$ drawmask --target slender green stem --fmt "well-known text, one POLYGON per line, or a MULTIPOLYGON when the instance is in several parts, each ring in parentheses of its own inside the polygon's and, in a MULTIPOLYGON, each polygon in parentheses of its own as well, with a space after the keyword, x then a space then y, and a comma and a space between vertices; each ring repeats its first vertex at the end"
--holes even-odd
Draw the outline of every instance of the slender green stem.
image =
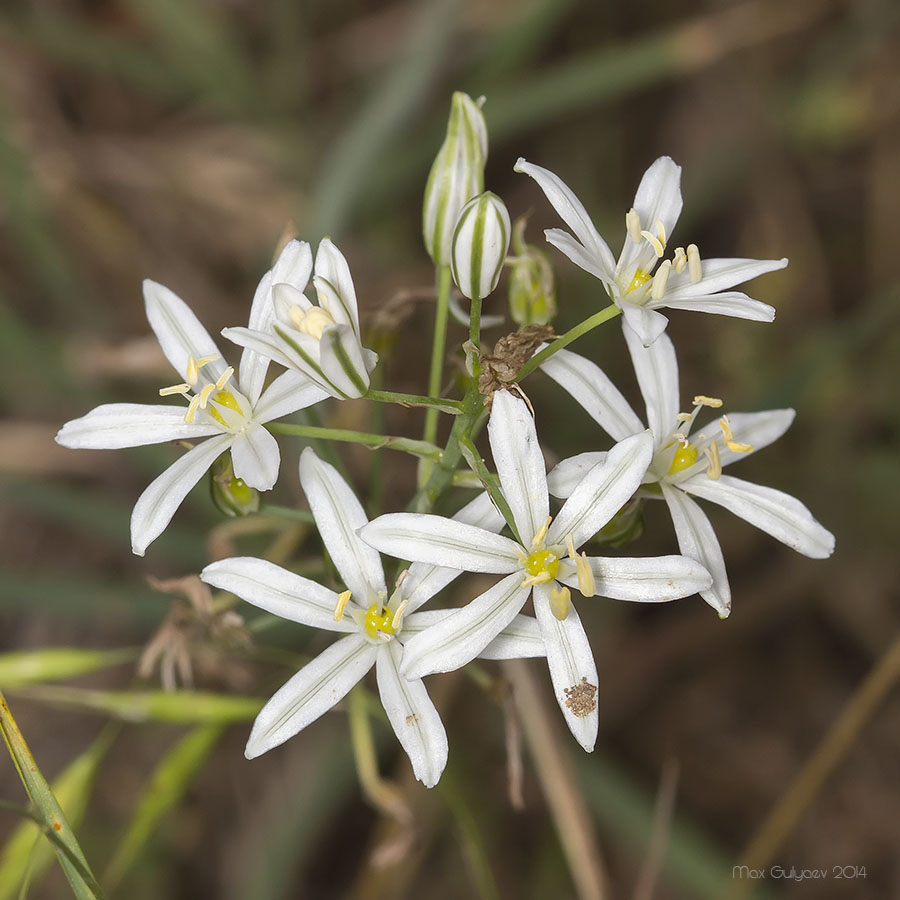
POLYGON ((303 509, 297 509, 264 503, 262 503, 259 512, 264 515, 293 520, 308 524, 314 523, 314 519, 310 511, 303 509))
POLYGON ((563 334, 534 356, 523 366, 519 373, 517 381, 524 378, 557 352, 578 338, 621 313, 620 308, 613 303, 606 307, 563 334))
POLYGON ((473 441, 468 435, 462 435, 459 439, 459 445, 462 454, 473 471, 477 474, 492 500, 505 519, 517 541, 521 542, 511 510, 500 489, 497 478, 488 470, 473 441))
POLYGON ((470 320, 470 342, 473 348, 473 376, 477 379, 480 374, 480 364, 478 355, 480 348, 480 332, 482 301, 474 299, 471 301, 470 320))
POLYGON ((365 399, 381 402, 397 403, 404 406, 419 406, 432 408, 439 411, 458 416, 463 410, 462 402, 436 397, 388 391, 370 390, 364 395, 365 399))
POLYGON ((442 455, 440 448, 433 444, 404 437, 360 432, 351 430, 277 423, 272 423, 265 426, 271 433, 314 439, 319 439, 361 444, 376 449, 385 448, 409 453, 416 456, 439 461, 442 455))
MULTIPOLYGON (((451 284, 451 271, 449 266, 439 266, 436 271, 437 295, 434 330, 428 387, 428 395, 438 396, 441 390, 444 364, 451 284)), ((436 438, 438 422, 437 409, 432 408, 427 411, 423 436, 424 440, 434 443, 436 438)))

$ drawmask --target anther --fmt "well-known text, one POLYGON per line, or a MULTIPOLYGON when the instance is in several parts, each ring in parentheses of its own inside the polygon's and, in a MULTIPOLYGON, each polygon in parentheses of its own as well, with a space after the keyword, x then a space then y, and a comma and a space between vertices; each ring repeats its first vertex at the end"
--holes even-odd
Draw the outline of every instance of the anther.
POLYGON ((578 554, 574 545, 574 541, 571 533, 567 538, 566 545, 570 559, 575 562, 580 594, 587 598, 595 596, 596 590, 596 584, 594 575, 585 553, 578 554))
POLYGON ((676 419, 680 422, 691 422, 694 417, 691 413, 682 412, 677 414, 676 419))
POLYGON ((709 463, 708 469, 706 475, 713 480, 718 480, 722 473, 722 468, 720 455, 717 442, 712 442, 703 449, 709 463))
POLYGON ((186 373, 186 380, 191 387, 195 386, 198 380, 199 374, 198 366, 197 362, 193 356, 189 354, 186 373))
POLYGON ((664 260, 659 266, 653 280, 651 295, 652 299, 658 301, 662 300, 664 296, 667 282, 672 268, 672 262, 669 260, 664 260))
POLYGON ((627 233, 634 243, 640 243, 642 234, 640 216, 634 208, 631 208, 625 218, 627 233))
POLYGON ((660 258, 664 255, 665 249, 664 245, 657 236, 646 230, 642 230, 640 233, 642 237, 648 241, 654 249, 657 257, 660 258))
POLYGON ((524 588, 531 587, 538 584, 548 583, 553 580, 553 576, 549 572, 545 570, 524 579, 519 587, 524 588))
POLYGON ((159 396, 185 395, 190 391, 190 386, 186 383, 176 385, 159 389, 159 396))
POLYGON ((657 235, 664 248, 667 242, 667 237, 664 223, 661 219, 657 219, 656 222, 657 235))
POLYGON ((345 609, 352 596, 352 592, 348 590, 341 593, 338 597, 334 612, 334 620, 339 623, 343 618, 345 609))
POLYGON ((188 424, 192 424, 194 420, 195 414, 197 409, 200 404, 200 395, 195 395, 190 402, 184 417, 184 422, 188 424))
POLYGON ((395 611, 391 621, 391 628, 395 631, 400 630, 404 614, 409 604, 409 598, 405 598, 400 604, 395 611))
POLYGON ((571 593, 567 587, 563 586, 557 588, 551 589, 549 597, 549 603, 551 611, 555 618, 561 621, 565 620, 568 616, 571 609, 571 593))
POLYGON ((196 361, 198 369, 203 367, 203 366, 216 361, 222 358, 217 354, 213 354, 202 358, 196 361))
POLYGON ((204 386, 199 395, 199 405, 201 409, 206 409, 210 394, 217 388, 214 384, 208 384, 204 386))
POLYGON ((684 248, 679 246, 676 249, 673 256, 673 265, 675 272, 679 274, 683 272, 687 266, 688 260, 684 248))
POLYGON ((234 367, 229 366, 215 383, 215 388, 218 390, 222 390, 234 374, 234 367))
POLYGON ((718 398, 709 397, 704 395, 698 395, 693 398, 692 404, 695 406, 707 406, 713 408, 719 408, 723 405, 723 401, 718 398))
POLYGON ((687 256, 689 273, 691 282, 695 284, 699 282, 702 278, 702 268, 699 250, 696 244, 690 244, 687 248, 687 256))
POLYGON ((290 307, 289 312, 289 316, 294 327, 299 331, 303 331, 304 325, 305 313, 299 306, 295 305, 290 307))
POLYGON ((549 529, 549 527, 552 521, 552 517, 548 516, 546 520, 536 533, 531 543, 532 549, 537 549, 542 545, 549 529))
POLYGON ((754 448, 752 444, 743 442, 738 442, 733 440, 729 440, 726 445, 731 452, 746 453, 753 451, 754 448))
POLYGON ((719 421, 720 426, 722 431, 724 440, 727 442, 734 442, 734 436, 728 420, 727 416, 722 416, 719 421))

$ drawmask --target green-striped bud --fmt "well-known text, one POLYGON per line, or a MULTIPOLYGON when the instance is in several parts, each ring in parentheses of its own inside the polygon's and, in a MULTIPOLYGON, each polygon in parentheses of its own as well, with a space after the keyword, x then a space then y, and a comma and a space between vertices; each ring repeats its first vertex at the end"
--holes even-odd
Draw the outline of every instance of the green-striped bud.
POLYGON ((462 208, 470 199, 483 191, 484 168, 487 157, 487 129, 481 109, 484 98, 474 101, 466 93, 454 92, 446 137, 433 163, 426 186, 423 208, 423 236, 427 251, 436 265, 442 266, 450 264, 451 244, 455 224, 462 208))
POLYGON ((225 453, 217 459, 210 470, 210 482, 211 496, 214 503, 221 512, 230 517, 247 515, 258 511, 260 502, 259 493, 256 489, 249 487, 242 479, 235 477, 230 453, 225 453))
POLYGON ((451 269, 455 284, 465 296, 473 300, 482 300, 494 291, 497 285, 510 243, 510 218, 505 205, 501 199, 491 192, 486 192, 469 201, 461 211, 453 233, 451 269))
POLYGON ((520 217, 514 224, 512 236, 513 257, 508 261, 512 270, 510 275, 508 296, 511 316, 520 327, 534 324, 544 325, 552 321, 556 314, 554 274, 547 254, 537 246, 526 243, 524 239, 525 217, 520 217))

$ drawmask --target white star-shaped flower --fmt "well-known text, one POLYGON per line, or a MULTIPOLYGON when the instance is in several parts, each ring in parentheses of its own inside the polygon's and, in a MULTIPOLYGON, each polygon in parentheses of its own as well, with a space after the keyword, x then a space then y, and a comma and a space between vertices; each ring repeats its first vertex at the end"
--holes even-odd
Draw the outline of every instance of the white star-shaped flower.
MULTIPOLYGON (((162 533, 187 494, 220 455, 230 450, 235 477, 256 490, 271 490, 277 478, 280 461, 278 443, 262 425, 324 399, 328 394, 297 372, 284 373, 263 390, 269 360, 248 349, 242 353, 237 378, 222 358, 215 343, 186 303, 164 286, 148 280, 143 283, 147 317, 164 353, 184 381, 160 392, 161 396, 179 395, 188 401, 188 407, 123 403, 101 405, 79 419, 66 423, 55 437, 59 444, 74 449, 112 449, 175 441, 210 438, 192 448, 150 484, 137 501, 131 519, 132 549, 139 556, 162 533)), ((262 279, 255 293, 250 316, 251 326, 258 324, 271 304, 272 283, 306 283, 313 263, 308 245, 293 241, 286 247, 273 268, 262 279)))
POLYGON ((359 398, 369 390, 369 375, 377 363, 377 355, 362 346, 356 293, 346 259, 328 238, 321 240, 316 256, 313 282, 319 304, 313 304, 304 293, 307 282, 296 279, 286 283, 273 282, 272 303, 264 321, 251 322, 249 328, 225 328, 222 334, 236 344, 251 349, 291 370, 300 372, 333 397, 340 399, 359 398))
MULTIPOLYGON (((827 558, 834 550, 834 537, 812 515, 802 503, 785 493, 722 474, 722 468, 778 439, 788 429, 796 413, 791 409, 725 415, 692 438, 690 432, 701 407, 720 408, 722 400, 696 395, 692 413, 680 413, 678 367, 673 342, 664 334, 648 348, 626 327, 625 334, 653 436, 653 456, 645 481, 645 494, 666 500, 682 553, 702 562, 713 576, 713 585, 700 595, 724 617, 730 612, 731 596, 722 551, 710 521, 691 495, 719 504, 799 552, 813 558, 827 558)), ((562 351, 543 364, 542 369, 565 389, 613 439, 619 441, 644 429, 644 424, 602 370, 589 360, 568 351, 562 351)), ((606 454, 590 452, 562 461, 548 476, 553 495, 566 498, 575 489, 584 473, 603 460, 606 454)))
POLYGON ((730 288, 756 277, 785 267, 789 261, 733 258, 701 259, 697 244, 676 247, 671 259, 664 258, 683 203, 680 188, 681 168, 668 157, 660 157, 647 169, 640 183, 632 207, 625 217, 626 234, 623 248, 617 261, 578 198, 558 176, 546 169, 519 159, 514 170, 532 176, 572 233, 557 229, 545 230, 546 239, 579 266, 602 281, 615 304, 621 308, 626 321, 648 346, 665 330, 668 319, 657 310, 664 307, 699 311, 767 322, 774 320, 774 308, 730 288))
MULTIPOLYGON (((282 618, 345 635, 299 671, 268 702, 255 721, 245 752, 252 759, 286 741, 334 706, 375 666, 381 700, 395 733, 411 761, 416 777, 428 787, 435 786, 447 761, 448 747, 445 729, 420 677, 408 679, 399 673, 405 642, 452 614, 453 610, 418 611, 421 606, 462 572, 418 562, 401 575, 393 595, 388 599, 380 556, 356 534, 368 522, 361 504, 337 471, 307 448, 301 456, 300 479, 326 548, 348 590, 340 594, 267 561, 251 558, 232 558, 208 565, 200 578, 282 618)), ((480 652, 483 658, 504 659, 544 655, 538 624, 527 616, 517 616, 480 652)), ((498 531, 504 522, 484 494, 463 508, 454 519, 459 523, 498 531)))
POLYGON ((589 642, 571 599, 570 586, 588 597, 599 595, 623 600, 659 602, 686 596, 709 587, 711 577, 697 561, 679 556, 651 558, 588 558, 576 550, 608 522, 639 487, 652 456, 653 442, 649 432, 632 436, 614 446, 603 463, 589 470, 555 518, 551 519, 545 466, 532 418, 525 403, 505 391, 495 393, 488 433, 503 495, 515 521, 519 541, 467 524, 436 516, 405 513, 382 515, 360 531, 362 538, 377 549, 395 556, 470 571, 505 575, 495 586, 407 643, 401 671, 409 677, 459 668, 477 656, 517 615, 533 590, 535 613, 544 643, 556 697, 571 731, 586 750, 592 751, 597 735, 597 673, 589 642))

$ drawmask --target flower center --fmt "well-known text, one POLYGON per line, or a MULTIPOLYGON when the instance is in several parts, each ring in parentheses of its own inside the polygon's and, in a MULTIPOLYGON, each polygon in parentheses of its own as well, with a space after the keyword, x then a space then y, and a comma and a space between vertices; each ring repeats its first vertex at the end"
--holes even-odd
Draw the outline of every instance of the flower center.
POLYGON ((531 576, 543 582, 553 580, 557 575, 559 568, 559 558, 557 554, 546 548, 539 548, 531 552, 526 558, 524 566, 526 572, 531 576))
POLYGON ((186 398, 194 391, 184 417, 184 423, 193 424, 198 409, 206 411, 214 420, 228 430, 238 430, 243 426, 246 414, 236 393, 225 389, 234 372, 234 367, 228 367, 215 382, 208 382, 198 389, 200 378, 200 370, 206 365, 220 359, 217 354, 197 360, 189 355, 185 382, 158 390, 160 396, 180 395, 186 398), (238 415, 236 416, 219 412, 215 405, 238 415))
POLYGON ((296 305, 290 308, 289 313, 292 325, 300 332, 312 336, 317 340, 321 340, 324 329, 328 326, 336 324, 334 318, 327 309, 317 306, 313 306, 305 310, 296 305))
POLYGON ((680 445, 673 458, 668 474, 673 475, 677 474, 689 468, 697 461, 699 453, 696 447, 689 443, 680 445))
POLYGON ((625 293, 628 294, 635 290, 642 287, 650 281, 652 276, 647 272, 641 269, 637 269, 630 283, 627 287, 625 293))
POLYGON ((378 602, 369 607, 365 614, 363 626, 365 633, 371 638, 376 640, 390 638, 396 633, 393 623, 394 613, 386 606, 378 602))

